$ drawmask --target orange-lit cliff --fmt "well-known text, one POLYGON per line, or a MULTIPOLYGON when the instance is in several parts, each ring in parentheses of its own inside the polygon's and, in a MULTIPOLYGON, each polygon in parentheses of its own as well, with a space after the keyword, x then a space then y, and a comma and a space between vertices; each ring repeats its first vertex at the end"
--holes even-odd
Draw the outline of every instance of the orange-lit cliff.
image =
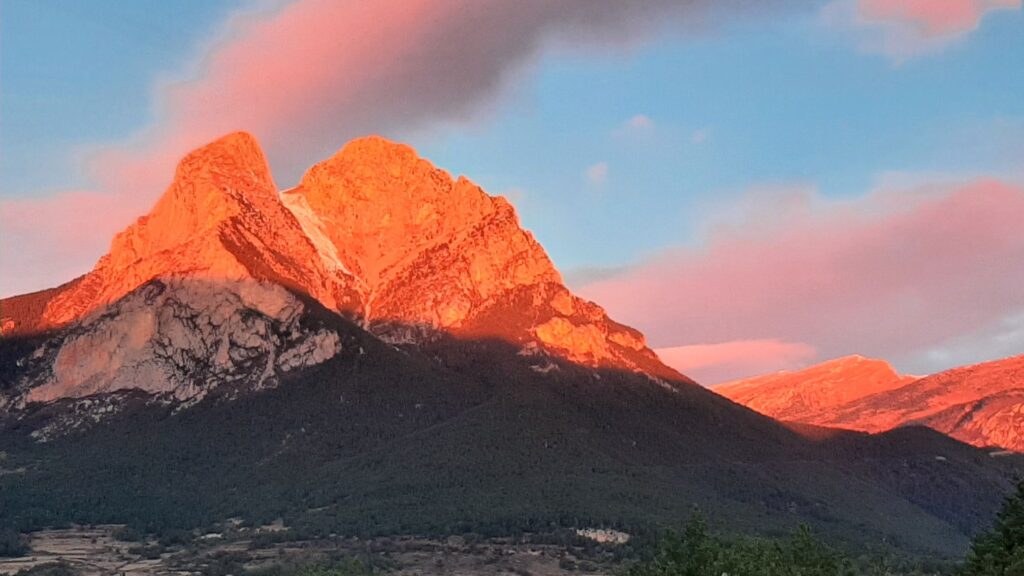
POLYGON ((760 412, 781 420, 874 432, 879 432, 906 425, 924 425, 966 442, 983 447, 999 447, 1024 452, 1024 355, 958 368, 921 378, 898 375, 886 362, 858 357, 841 358, 799 371, 766 375, 715 386, 714 391, 760 412))
MULTIPOLYGON (((181 160, 170 186, 151 211, 114 238, 110 250, 87 275, 55 289, 0 301, 0 322, 5 336, 24 335, 75 325, 83 332, 53 351, 55 372, 28 399, 46 400, 125 388, 141 378, 149 391, 173 392, 183 380, 181 364, 154 366, 149 356, 174 355, 169 349, 154 350, 152 342, 170 342, 174 351, 186 347, 189 357, 230 353, 232 343, 224 344, 227 321, 236 330, 245 310, 255 305, 265 326, 252 334, 252 350, 274 368, 282 353, 268 333, 295 329, 293 315, 280 316, 281 310, 303 309, 301 303, 267 291, 270 285, 311 297, 326 308, 354 320, 388 343, 417 343, 440 334, 506 340, 530 354, 551 354, 582 364, 642 372, 656 379, 689 381, 660 362, 637 331, 611 321, 600 307, 571 294, 541 246, 520 226, 513 207, 503 198, 490 196, 464 177, 456 179, 417 156, 411 148, 375 136, 352 141, 333 157, 312 167, 296 188, 279 194, 259 144, 247 133, 233 133, 193 152, 181 160), (180 316, 217 319, 201 344, 178 336, 180 316), (132 292, 157 279, 164 283, 147 310, 132 292), (110 325, 110 307, 118 308, 118 326, 110 325), (188 312, 174 312, 177 302, 188 302, 188 312), (123 333, 138 336, 125 341, 123 333)), ((321 334, 311 333, 292 336, 289 346, 317 347, 333 353, 321 334)))

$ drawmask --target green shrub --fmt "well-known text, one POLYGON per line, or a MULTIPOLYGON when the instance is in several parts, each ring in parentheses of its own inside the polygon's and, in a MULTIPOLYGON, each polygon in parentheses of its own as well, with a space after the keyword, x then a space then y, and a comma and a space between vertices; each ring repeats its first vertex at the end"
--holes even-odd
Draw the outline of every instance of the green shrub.
POLYGON ((137 529, 130 526, 122 526, 113 531, 112 536, 115 540, 123 542, 141 542, 145 539, 145 535, 137 529))
POLYGON ((710 534, 702 517, 696 513, 682 535, 670 534, 662 540, 653 559, 634 566, 628 571, 628 576, 738 576, 840 576, 850 573, 850 562, 840 554, 817 541, 806 527, 802 527, 788 540, 747 539, 735 541, 727 541, 710 534))
POLYGON ((24 539, 19 532, 9 529, 0 529, 0 557, 19 557, 28 553, 29 549, 24 539))
POLYGON ((129 553, 138 555, 145 559, 152 560, 159 559, 166 550, 164 546, 158 543, 151 545, 142 545, 133 547, 128 549, 129 553))
POLYGON ((1016 492, 1007 498, 995 521, 993 528, 975 538, 961 573, 964 576, 1024 576, 1024 480, 1018 484, 1016 492))

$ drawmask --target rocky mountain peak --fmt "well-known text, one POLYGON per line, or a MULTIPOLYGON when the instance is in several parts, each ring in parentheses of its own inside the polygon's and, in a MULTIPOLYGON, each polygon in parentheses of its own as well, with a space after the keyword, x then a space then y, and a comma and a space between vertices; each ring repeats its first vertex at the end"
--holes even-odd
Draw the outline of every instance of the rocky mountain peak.
POLYGON ((128 267, 138 260, 187 243, 221 225, 227 220, 266 211, 277 203, 277 192, 265 157, 254 137, 244 132, 237 132, 223 137, 190 153, 179 162, 172 183, 150 213, 115 237, 108 257, 114 266, 128 267))
POLYGON ((638 332, 612 322, 600 307, 571 295, 542 246, 520 224, 516 211, 504 198, 491 196, 466 177, 455 178, 418 156, 412 148, 375 136, 351 141, 332 157, 311 168, 297 187, 284 193, 282 198, 318 246, 323 257, 352 276, 362 304, 360 314, 371 331, 394 342, 416 340, 419 328, 434 328, 471 337, 494 338, 549 350, 574 361, 656 373, 675 379, 684 378, 660 363, 638 332))
POLYGON ((733 400, 774 418, 822 426, 845 428, 875 433, 910 424, 927 426, 965 442, 984 447, 997 446, 1024 453, 1024 355, 952 369, 921 378, 899 374, 885 361, 855 356, 828 361, 799 371, 765 375, 716 386, 715 391, 733 400))
MULTIPOLYGON (((453 179, 451 175, 419 157, 411 147, 378 137, 368 137, 352 141, 331 158, 316 165, 307 172, 299 186, 285 195, 300 195, 324 224, 332 241, 342 252, 347 265, 369 286, 385 284, 402 270, 410 256, 457 239, 490 217, 506 217, 518 227, 513 208, 503 199, 490 196, 466 178, 453 179)), ((547 261, 541 249, 537 255, 547 261)), ((554 269, 548 260, 545 267, 554 269)))
POLYGON ((840 376, 851 382, 858 379, 870 378, 877 381, 885 380, 898 381, 908 381, 914 378, 902 375, 889 363, 883 359, 870 358, 860 355, 849 355, 823 362, 806 370, 812 374, 821 373, 828 373, 840 376))
POLYGON ((900 375, 886 361, 855 355, 834 359, 796 371, 771 374, 744 379, 716 386, 715 391, 737 402, 779 419, 803 422, 834 410, 852 401, 877 393, 897 388, 913 381, 915 377, 900 375))
POLYGON ((311 242, 293 215, 281 202, 265 157, 255 139, 247 133, 239 132, 228 135, 190 153, 178 164, 173 181, 151 211, 116 236, 109 251, 87 275, 55 293, 42 310, 42 321, 34 323, 41 328, 57 327, 83 317, 91 311, 115 301, 146 282, 156 278, 186 276, 217 281, 247 279, 268 280, 309 293, 331 308, 338 307, 348 299, 344 283, 324 269, 311 242))
POLYGON ((180 182, 205 178, 215 178, 219 175, 229 178, 231 184, 236 184, 240 175, 246 175, 263 185, 273 187, 273 179, 264 153, 256 138, 251 134, 243 131, 239 131, 225 135, 190 152, 179 161, 175 175, 175 181, 180 182))
MULTIPOLYGON (((87 275, 55 290, 3 303, 18 318, 2 318, 5 334, 63 327, 89 335, 64 342, 75 349, 66 353, 53 349, 61 369, 33 399, 47 400, 123 388, 136 370, 111 371, 75 364, 92 361, 81 350, 117 350, 126 330, 150 336, 148 315, 137 311, 148 300, 136 298, 128 308, 117 304, 140 287, 157 280, 176 286, 178 278, 220 287, 267 283, 312 297, 327 309, 350 317, 381 339, 391 343, 422 344, 445 333, 460 337, 504 340, 537 357, 537 369, 550 370, 549 354, 582 364, 642 372, 656 379, 687 380, 660 362, 637 331, 609 320, 603 309, 572 294, 539 243, 520 224, 514 208, 504 198, 491 196, 465 177, 455 178, 418 156, 412 148, 374 136, 350 142, 334 156, 312 167, 296 188, 279 194, 260 146, 252 136, 239 131, 188 154, 177 167, 174 180, 152 210, 114 238, 110 250, 87 275), (97 314, 126 314, 130 309, 141 321, 97 322, 97 314)), ((165 352, 133 340, 138 356, 131 359, 130 366, 152 366, 146 356, 165 352)), ((205 314, 196 297, 189 309, 205 314)), ((180 352, 178 344, 195 338, 168 341, 180 352)), ((280 354, 263 346, 261 354, 280 354)))

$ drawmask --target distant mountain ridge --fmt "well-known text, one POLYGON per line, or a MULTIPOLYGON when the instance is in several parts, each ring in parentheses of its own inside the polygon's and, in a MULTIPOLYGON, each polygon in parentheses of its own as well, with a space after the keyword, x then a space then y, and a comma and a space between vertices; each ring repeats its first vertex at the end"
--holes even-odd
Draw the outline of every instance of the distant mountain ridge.
POLYGON ((777 419, 816 425, 851 429, 875 433, 906 425, 923 425, 979 447, 997 447, 1024 452, 1024 355, 952 369, 921 378, 898 375, 885 361, 853 357, 838 359, 797 371, 766 375, 723 384, 712 388, 717 393, 777 419))
POLYGON ((899 375, 887 362, 856 356, 848 356, 825 362, 796 372, 781 372, 754 377, 715 386, 713 390, 737 402, 760 412, 782 420, 813 423, 831 410, 868 395, 899 387, 910 382, 915 378, 899 375))
POLYGON ((898 548, 924 555, 960 554, 974 530, 988 524, 1021 461, 996 457, 921 427, 872 435, 839 431, 817 434, 787 426, 715 394, 662 364, 638 331, 612 321, 600 306, 572 295, 538 242, 520 226, 510 203, 430 165, 409 147, 376 137, 357 139, 308 172, 296 188, 279 192, 254 137, 236 132, 187 155, 155 208, 121 233, 90 273, 51 290, 0 300, 0 494, 0 526, 27 530, 64 523, 127 523, 146 530, 203 528, 236 517, 257 526, 282 518, 286 526, 312 534, 516 533, 549 531, 554 527, 620 526, 646 530, 680 525, 697 505, 734 531, 774 534, 808 522, 850 546, 898 548))

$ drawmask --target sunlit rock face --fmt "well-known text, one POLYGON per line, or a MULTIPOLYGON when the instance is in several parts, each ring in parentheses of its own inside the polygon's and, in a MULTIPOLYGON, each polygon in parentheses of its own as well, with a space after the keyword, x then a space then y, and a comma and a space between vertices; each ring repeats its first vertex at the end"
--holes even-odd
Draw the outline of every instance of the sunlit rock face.
POLYGON ((181 399, 194 398, 219 385, 244 380, 251 387, 261 387, 275 372, 320 362, 334 353, 330 335, 292 333, 296 302, 292 296, 285 316, 247 301, 253 286, 276 286, 284 299, 289 290, 312 298, 325 307, 358 323, 391 344, 418 345, 447 334, 478 339, 495 339, 586 365, 614 368, 680 382, 689 380, 659 362, 639 332, 611 321, 599 306, 572 295, 538 241, 520 226, 515 210, 504 198, 490 196, 466 178, 455 179, 417 156, 411 148, 374 136, 353 141, 331 158, 312 167, 298 187, 281 194, 275 186, 264 156, 252 135, 235 132, 195 151, 181 160, 171 185, 152 210, 114 238, 111 248, 90 273, 55 289, 0 301, 0 330, 8 337, 61 329, 45 353, 52 363, 21 400, 45 402, 133 388, 181 399), (146 284, 158 279, 159 293, 146 284))
POLYGON ((412 148, 372 136, 349 143, 339 153, 309 170, 298 187, 284 194, 288 207, 308 206, 306 220, 316 219, 341 267, 350 271, 358 280, 365 319, 432 325, 441 328, 457 328, 505 292, 520 286, 562 281, 559 275, 534 237, 520 227, 513 208, 502 198, 489 196, 464 177, 457 180, 418 157, 412 148))
POLYGON ((958 404, 923 419, 921 423, 935 429, 946 433, 965 442, 979 446, 996 446, 1019 452, 1024 452, 1024 386, 1018 380, 1018 388, 992 394, 973 401, 958 404))
POLYGON ((898 388, 913 381, 914 377, 899 374, 885 361, 857 356, 848 356, 819 364, 802 370, 764 375, 714 386, 714 391, 764 414, 783 420, 810 423, 817 423, 848 403, 873 394, 898 388))
POLYGON ((298 188, 287 193, 302 196, 321 221, 347 267, 371 289, 381 289, 400 282, 411 272, 414 262, 426 252, 445 248, 455 253, 460 246, 472 248, 463 269, 458 271, 478 293, 485 295, 514 285, 559 280, 559 276, 539 245, 519 227, 513 208, 502 198, 489 196, 466 178, 453 180, 450 175, 418 157, 412 148, 376 136, 352 141, 333 157, 310 168, 298 188))
POLYGON ((417 156, 413 149, 375 136, 352 141, 333 157, 312 167, 296 188, 284 193, 284 200, 326 254, 324 258, 353 276, 363 306, 360 314, 372 331, 388 340, 407 342, 426 332, 409 327, 434 328, 470 337, 495 338, 520 344, 539 343, 552 352, 577 362, 651 372, 683 380, 682 376, 661 364, 638 332, 611 322, 602 309, 573 295, 563 286, 561 277, 539 243, 521 227, 513 207, 502 197, 491 197, 464 176, 456 179, 417 156))
MULTIPOLYGON (((281 203, 263 154, 251 135, 236 132, 191 153, 180 162, 171 185, 152 210, 114 238, 110 250, 89 274, 54 295, 42 310, 39 329, 64 325, 99 307, 109 304, 153 278, 183 276, 215 280, 262 279, 300 288, 331 308, 344 307, 350 298, 343 279, 325 269, 314 247, 293 215, 281 203)), ((10 320, 6 333, 14 332, 14 320, 10 320)))
POLYGON ((714 387, 716 392, 765 414, 782 420, 876 432, 913 424, 924 425, 968 443, 980 446, 995 446, 1024 452, 1024 355, 991 362, 958 368, 922 378, 899 376, 884 362, 854 357, 830 362, 797 372, 768 375, 714 387))
POLYGON ((1006 359, 953 369, 917 380, 906 386, 884 393, 863 398, 844 407, 829 420, 831 424, 873 431, 884 430, 901 424, 923 424, 966 442, 981 446, 996 446, 1024 452, 1024 355, 1006 359))
POLYGON ((35 353, 33 361, 43 368, 22 385, 25 402, 43 402, 134 389, 182 400, 196 400, 219 386, 234 385, 254 390, 274 384, 281 373, 318 364, 336 355, 341 350, 340 335, 328 329, 305 326, 301 320, 305 309, 303 303, 286 289, 273 284, 250 281, 212 282, 182 279, 150 282, 110 306, 96 311, 67 327, 59 338, 50 339, 35 353))

